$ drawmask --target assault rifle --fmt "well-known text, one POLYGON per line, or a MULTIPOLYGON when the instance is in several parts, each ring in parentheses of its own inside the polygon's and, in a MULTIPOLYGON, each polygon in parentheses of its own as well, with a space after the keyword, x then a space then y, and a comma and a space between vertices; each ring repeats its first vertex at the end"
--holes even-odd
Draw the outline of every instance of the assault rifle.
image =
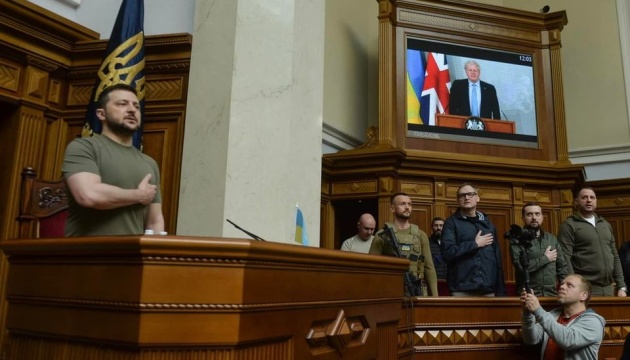
MULTIPOLYGON (((406 292, 406 295, 411 296, 422 296, 422 288, 421 283, 417 277, 412 274, 408 269, 404 274, 404 280, 406 292)), ((389 243, 393 248, 396 256, 400 258, 406 258, 401 254, 400 247, 393 228, 389 227, 388 225, 384 225, 383 232, 384 235, 389 242, 389 243)))

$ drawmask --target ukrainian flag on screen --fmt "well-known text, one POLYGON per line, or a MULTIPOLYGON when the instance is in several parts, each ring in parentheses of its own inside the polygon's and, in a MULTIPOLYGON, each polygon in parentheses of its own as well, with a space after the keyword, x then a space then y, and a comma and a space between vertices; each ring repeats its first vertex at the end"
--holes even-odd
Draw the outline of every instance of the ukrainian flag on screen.
POLYGON ((297 209, 296 220, 295 241, 305 246, 308 246, 308 240, 304 219, 302 212, 298 207, 297 209))
POLYGON ((418 50, 407 49, 407 71, 406 75, 407 91, 407 122, 413 124, 423 124, 423 123, 420 113, 421 110, 420 101, 424 85, 425 75, 425 60, 422 52, 418 50))

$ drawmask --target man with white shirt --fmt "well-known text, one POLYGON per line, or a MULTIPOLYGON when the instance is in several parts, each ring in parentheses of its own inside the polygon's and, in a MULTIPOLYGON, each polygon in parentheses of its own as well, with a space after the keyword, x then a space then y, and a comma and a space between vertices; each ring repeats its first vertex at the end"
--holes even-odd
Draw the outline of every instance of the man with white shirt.
POLYGON ((373 216, 366 212, 365 214, 361 215, 357 223, 358 233, 352 237, 344 241, 341 247, 341 251, 347 251, 361 253, 368 253, 371 245, 374 238, 373 234, 376 226, 376 222, 373 216))
POLYGON ((561 225, 558 235, 558 240, 567 261, 568 273, 580 274, 590 282, 593 288, 593 296, 615 296, 615 290, 613 284, 617 287, 616 295, 622 297, 627 296, 627 290, 623 275, 622 268, 616 247, 615 239, 611 225, 603 218, 595 214, 597 206, 597 199, 593 189, 584 186, 578 193, 575 199, 576 212, 565 220, 561 225))

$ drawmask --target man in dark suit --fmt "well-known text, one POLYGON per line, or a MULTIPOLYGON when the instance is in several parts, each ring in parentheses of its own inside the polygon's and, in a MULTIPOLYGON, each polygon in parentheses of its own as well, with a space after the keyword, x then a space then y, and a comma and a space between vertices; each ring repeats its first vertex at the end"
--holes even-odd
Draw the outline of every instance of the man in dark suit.
POLYGON ((479 80, 480 74, 480 67, 478 63, 472 60, 468 60, 465 64, 464 68, 468 79, 455 80, 452 84, 450 91, 449 109, 449 113, 454 115, 477 116, 482 118, 501 119, 499 104, 495 87, 488 83, 479 80))

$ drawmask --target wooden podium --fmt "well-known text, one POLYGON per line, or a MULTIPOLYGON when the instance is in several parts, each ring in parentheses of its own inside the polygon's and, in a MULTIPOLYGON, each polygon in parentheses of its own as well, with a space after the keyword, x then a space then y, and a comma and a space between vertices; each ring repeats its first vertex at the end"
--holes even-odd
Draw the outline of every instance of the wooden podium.
MULTIPOLYGON (((478 360, 507 358, 517 360, 537 358, 536 349, 523 345, 520 333, 521 306, 518 297, 477 298, 472 297, 402 298, 402 273, 408 269, 408 261, 385 256, 374 256, 285 244, 221 238, 137 236, 52 239, 19 239, 2 242, 2 248, 9 257, 10 267, 6 290, 8 303, 6 337, 1 358, 11 360, 72 359, 123 360, 334 360, 408 360, 414 358, 441 360, 460 358, 478 360)), ((600 358, 619 359, 623 342, 630 330, 628 298, 593 298, 590 306, 607 319, 600 358)), ((540 301, 546 309, 557 306, 555 299, 546 297, 540 301)))
MULTIPOLYGON (((470 116, 465 116, 446 114, 435 114, 435 122, 436 126, 464 129, 466 120, 470 118, 470 116)), ((481 118, 486 126, 484 131, 515 134, 515 122, 507 120, 498 120, 485 118, 481 118)))
POLYGON ((162 236, 111 237, 9 240, 2 243, 2 248, 9 257, 7 341, 2 358, 11 360, 52 359, 214 359, 272 359, 276 360, 329 359, 394 359, 397 352, 397 332, 403 288, 402 274, 408 269, 408 261, 390 257, 359 254, 294 245, 233 239, 162 236))

